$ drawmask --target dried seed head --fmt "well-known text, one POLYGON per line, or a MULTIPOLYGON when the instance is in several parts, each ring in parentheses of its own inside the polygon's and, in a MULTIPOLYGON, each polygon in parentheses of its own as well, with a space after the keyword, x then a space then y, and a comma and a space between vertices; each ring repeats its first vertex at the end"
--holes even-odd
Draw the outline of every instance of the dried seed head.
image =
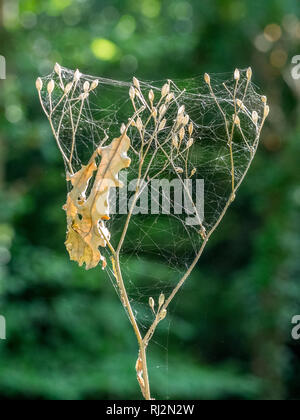
POLYGON ((178 126, 183 125, 184 121, 184 114, 182 113, 178 115, 177 118, 177 124, 178 126))
POLYGON ((178 149, 179 144, 177 135, 173 135, 172 139, 172 143, 175 148, 178 149))
POLYGON ((133 78, 133 83, 135 87, 139 90, 140 90, 140 83, 138 79, 134 77, 133 78))
POLYGON ((257 124, 258 120, 258 115, 256 111, 253 111, 252 114, 252 119, 255 124, 257 124))
POLYGON ((182 127, 179 132, 179 139, 182 140, 183 140, 183 139, 185 135, 185 131, 184 127, 182 127))
POLYGON ((246 74, 248 82, 249 81, 250 81, 252 77, 252 70, 250 66, 247 70, 246 74))
POLYGON ((178 168, 175 168, 176 173, 181 174, 185 171, 180 167, 176 167, 178 168))
POLYGON ((196 172, 196 168, 192 168, 194 169, 191 171, 190 177, 192 177, 196 172))
POLYGON ((160 106, 159 113, 161 117, 164 116, 167 110, 167 108, 165 104, 164 103, 161 107, 160 106))
POLYGON ((36 87, 39 92, 41 91, 43 86, 43 82, 41 78, 39 76, 36 81, 36 87))
POLYGON ((208 84, 210 84, 210 77, 208 73, 205 73, 204 78, 205 82, 208 84))
POLYGON ((163 87, 161 93, 162 98, 163 98, 169 94, 170 90, 170 86, 167 82, 163 87))
POLYGON ((237 82, 240 78, 240 71, 237 69, 235 69, 234 74, 234 78, 237 82))
POLYGON ((167 103, 172 101, 173 100, 175 96, 174 97, 174 93, 169 93, 167 96, 166 101, 167 103))
POLYGON ((89 92, 83 92, 79 97, 80 99, 84 101, 85 100, 88 98, 89 94, 89 92))
POLYGON ((178 114, 179 116, 184 113, 185 109, 185 107, 183 104, 178 110, 178 114))
POLYGON ((99 80, 97 79, 95 80, 91 83, 90 91, 91 89, 91 91, 97 88, 99 84, 99 80))
POLYGON ((194 141, 194 139, 192 138, 190 138, 187 143, 187 146, 185 147, 189 148, 193 145, 194 141))
POLYGON ((153 91, 152 88, 149 92, 148 96, 149 98, 149 100, 152 104, 155 98, 155 96, 153 91))
POLYGON ((159 127, 158 131, 159 129, 159 131, 164 129, 166 125, 166 121, 167 123, 166 119, 163 119, 160 124, 159 127))
POLYGON ((50 80, 50 81, 47 86, 47 90, 49 94, 50 95, 51 95, 54 89, 55 85, 55 84, 54 80, 50 80))
POLYGON ((233 120, 234 124, 238 125, 239 127, 240 125, 240 118, 238 117, 239 116, 234 114, 233 116, 233 120))
POLYGON ((165 296, 162 292, 159 297, 159 305, 160 307, 164 304, 165 300, 165 296))
POLYGON ((67 94, 71 91, 73 84, 73 82, 69 82, 65 87, 64 89, 64 93, 67 94))
POLYGON ((156 108, 153 108, 152 112, 152 116, 155 118, 156 118, 158 113, 156 108))
POLYGON ((193 134, 194 126, 192 122, 190 122, 188 129, 189 135, 191 136, 193 134))
POLYGON ((136 96, 135 91, 135 89, 132 85, 129 90, 129 95, 131 100, 134 100, 135 96, 136 96))
POLYGON ((190 118, 188 114, 186 114, 183 120, 183 125, 186 126, 189 122, 190 118))
POLYGON ((266 96, 262 96, 261 98, 262 102, 266 104, 267 102, 267 97, 266 96))
POLYGON ((81 74, 79 70, 80 69, 77 69, 74 74, 74 81, 77 82, 80 80, 81 74))
POLYGON ((126 130, 126 126, 123 122, 120 129, 120 133, 123 135, 125 132, 126 130))
POLYGON ((149 305, 150 307, 153 311, 154 312, 155 303, 153 297, 150 297, 149 300, 149 305))
POLYGON ((138 117, 136 121, 136 126, 139 131, 141 131, 143 127, 143 125, 142 121, 140 117, 138 117))
POLYGON ((159 318, 161 322, 164 318, 165 318, 167 314, 167 310, 166 309, 162 309, 161 313, 160 311, 160 315, 159 318))
POLYGON ((61 70, 62 72, 61 67, 57 62, 54 67, 54 71, 60 76, 61 74, 61 70))
POLYGON ((87 81, 85 81, 83 87, 84 92, 88 92, 90 88, 90 83, 87 81))
POLYGON ((264 110, 264 118, 265 118, 269 115, 270 109, 268 105, 265 105, 264 110))
POLYGON ((239 99, 237 99, 236 102, 239 108, 241 108, 243 104, 241 100, 239 99))
POLYGON ((205 240, 207 236, 206 231, 206 230, 202 225, 202 227, 199 232, 200 235, 203 240, 205 240))

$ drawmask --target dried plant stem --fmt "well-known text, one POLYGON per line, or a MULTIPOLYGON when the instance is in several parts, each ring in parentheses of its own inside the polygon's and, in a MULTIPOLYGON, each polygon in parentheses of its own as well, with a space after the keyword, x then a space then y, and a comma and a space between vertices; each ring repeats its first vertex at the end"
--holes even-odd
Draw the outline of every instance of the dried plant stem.
POLYGON ((135 334, 138 342, 139 348, 139 358, 141 359, 142 365, 143 383, 140 382, 141 390, 145 399, 148 400, 151 400, 150 389, 148 371, 146 355, 146 347, 138 326, 137 322, 132 309, 128 296, 121 271, 119 258, 119 254, 115 252, 115 273, 117 282, 120 292, 123 303, 127 312, 135 334))
MULTIPOLYGON (((235 83, 232 93, 227 86, 223 84, 230 97, 229 103, 233 106, 233 123, 228 117, 228 113, 215 93, 210 81, 210 77, 207 73, 204 80, 208 86, 211 98, 216 105, 225 125, 225 138, 229 150, 231 191, 222 211, 212 227, 206 232, 202 221, 189 190, 180 175, 185 173, 187 179, 192 177, 197 170, 188 167, 190 152, 190 148, 194 142, 192 135, 194 130, 194 123, 185 111, 185 106, 179 104, 178 99, 185 93, 184 89, 176 98, 174 92, 170 93, 170 85, 177 87, 172 81, 168 81, 161 90, 159 98, 155 105, 155 99, 158 89, 154 93, 152 88, 148 94, 149 102, 145 97, 139 81, 135 77, 129 92, 134 112, 128 120, 127 125, 123 124, 120 131, 125 135, 131 126, 136 127, 140 141, 139 147, 129 145, 138 157, 137 181, 134 195, 116 249, 110 241, 110 233, 100 219, 98 228, 104 242, 111 255, 112 267, 115 278, 116 287, 122 304, 128 316, 137 340, 138 348, 138 356, 136 366, 137 379, 143 396, 147 400, 151 400, 147 358, 147 348, 159 324, 166 316, 168 307, 188 278, 197 264, 211 236, 224 217, 248 171, 256 152, 262 127, 269 112, 269 108, 266 103, 266 97, 262 97, 264 111, 260 124, 258 113, 254 110, 252 114, 243 104, 250 83, 252 72, 249 67, 246 74, 247 78, 245 89, 241 100, 237 98, 240 86, 240 73, 237 69, 234 74, 235 83), (166 168, 171 168, 181 182, 184 192, 191 202, 198 221, 197 231, 203 240, 191 264, 167 297, 161 294, 156 308, 154 299, 150 297, 149 304, 154 315, 152 323, 146 332, 142 335, 135 313, 131 305, 126 285, 123 278, 120 261, 121 252, 136 204, 143 190, 150 180, 151 168, 153 163, 159 152, 164 156, 164 162, 161 166, 159 171, 151 175, 151 179, 157 178, 166 168), (234 138, 236 126, 250 154, 250 158, 242 176, 238 181, 235 173, 234 138), (251 147, 240 124, 239 114, 242 110, 252 121, 256 130, 256 137, 251 147), (170 106, 175 103, 177 108, 175 117, 170 124, 165 116, 170 106)), ((64 87, 62 79, 60 66, 56 65, 55 70, 59 77, 59 87, 62 91, 62 95, 55 105, 56 96, 52 96, 54 88, 54 82, 52 78, 47 87, 49 109, 47 109, 41 95, 43 83, 39 77, 36 84, 42 108, 49 121, 55 140, 70 174, 74 175, 73 163, 77 157, 76 146, 76 139, 80 126, 80 121, 84 111, 84 106, 90 92, 97 87, 98 83, 93 82, 91 86, 87 80, 83 85, 83 92, 74 98, 82 74, 77 70, 72 81, 64 87), (71 135, 71 147, 65 151, 61 138, 64 119, 68 113, 70 115, 71 135), (55 125, 54 115, 55 111, 60 109, 61 114, 55 125), (75 106, 79 104, 77 113, 75 106)), ((97 148, 92 156, 90 162, 94 161, 98 152, 97 148)), ((101 145, 106 141, 107 134, 101 145)))

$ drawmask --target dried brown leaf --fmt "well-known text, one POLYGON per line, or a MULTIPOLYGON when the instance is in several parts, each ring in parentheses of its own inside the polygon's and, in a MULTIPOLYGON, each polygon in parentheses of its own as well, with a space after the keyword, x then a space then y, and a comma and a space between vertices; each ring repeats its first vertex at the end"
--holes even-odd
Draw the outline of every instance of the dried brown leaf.
POLYGON ((80 266, 86 263, 86 269, 96 267, 101 260, 104 269, 106 265, 105 258, 100 254, 99 247, 106 247, 107 242, 110 238, 110 231, 104 226, 104 221, 109 219, 109 192, 111 187, 123 187, 122 183, 118 180, 118 174, 120 170, 128 167, 131 161, 127 154, 130 144, 130 138, 124 133, 121 137, 114 139, 110 145, 105 147, 100 147, 96 150, 91 158, 89 163, 73 175, 68 175, 67 179, 72 183, 73 189, 69 192, 64 209, 67 214, 67 238, 65 244, 70 256, 71 260, 77 261, 80 266), (91 180, 94 176, 93 184, 88 197, 85 196, 91 180), (97 166, 96 159, 98 155, 102 158, 97 166))

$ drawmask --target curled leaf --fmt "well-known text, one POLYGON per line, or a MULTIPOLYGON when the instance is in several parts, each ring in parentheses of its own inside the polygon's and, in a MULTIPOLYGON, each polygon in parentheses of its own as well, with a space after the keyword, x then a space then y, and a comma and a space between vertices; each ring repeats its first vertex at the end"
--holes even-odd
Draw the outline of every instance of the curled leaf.
POLYGON ((128 167, 131 161, 127 154, 130 144, 130 138, 124 133, 121 137, 114 139, 110 145, 105 147, 100 147, 95 151, 87 165, 82 167, 79 171, 72 175, 68 175, 67 179, 72 183, 72 190, 68 193, 67 200, 64 209, 67 215, 67 236, 65 244, 70 256, 71 260, 77 261, 80 266, 86 263, 86 269, 96 267, 101 260, 103 269, 106 267, 106 261, 99 251, 99 247, 106 247, 107 242, 110 238, 110 232, 105 226, 104 221, 109 219, 109 196, 110 188, 123 186, 117 177, 120 170, 128 167), (97 165, 96 160, 97 156, 101 156, 101 162, 97 165), (87 198, 86 194, 88 189, 90 190, 87 198), (90 182, 94 183, 89 188, 90 182))

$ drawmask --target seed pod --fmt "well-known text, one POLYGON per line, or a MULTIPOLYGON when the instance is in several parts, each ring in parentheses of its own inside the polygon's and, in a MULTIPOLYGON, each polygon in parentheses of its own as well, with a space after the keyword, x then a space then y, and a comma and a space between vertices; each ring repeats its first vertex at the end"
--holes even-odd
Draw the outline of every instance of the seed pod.
POLYGON ((99 80, 97 79, 95 80, 91 83, 90 91, 91 89, 91 91, 97 88, 99 83, 99 80))
POLYGON ((160 117, 163 117, 165 114, 167 110, 166 104, 165 106, 164 104, 160 107, 159 111, 160 117))
POLYGON ((132 85, 129 90, 129 95, 131 100, 132 100, 134 99, 136 95, 135 93, 135 89, 132 85))
POLYGON ((262 96, 261 99, 263 103, 267 103, 267 97, 266 96, 262 96))
POLYGON ((154 312, 155 303, 153 297, 150 297, 149 300, 149 305, 153 312, 154 312))
POLYGON ((141 131, 143 127, 143 125, 142 121, 140 117, 138 117, 136 121, 136 126, 139 131, 141 131))
POLYGON ((187 143, 187 146, 185 147, 189 148, 193 145, 194 141, 194 139, 192 138, 190 138, 187 143))
POLYGON ((168 83, 166 83, 163 87, 161 93, 162 98, 163 98, 168 95, 170 91, 170 87, 168 83))
POLYGON ((179 174, 181 174, 185 171, 180 167, 177 167, 176 169, 175 167, 175 171, 179 174))
POLYGON ((126 126, 123 122, 120 129, 120 133, 123 135, 124 134, 126 129, 126 126))
POLYGON ((158 113, 156 108, 153 108, 152 112, 152 116, 155 118, 156 118, 158 113))
POLYGON ((179 115, 183 114, 185 110, 185 106, 183 104, 178 110, 178 115, 179 115))
POLYGON ((164 318, 165 318, 167 314, 167 310, 166 309, 162 309, 162 311, 160 313, 159 318, 161 322, 164 318))
POLYGON ((185 127, 188 123, 190 118, 188 114, 187 113, 183 120, 183 124, 185 127))
POLYGON ((80 80, 81 74, 79 70, 80 69, 77 69, 74 74, 74 81, 77 82, 80 80))
POLYGON ((61 67, 57 62, 54 67, 54 70, 60 77, 61 73, 61 67))
POLYGON ((85 81, 83 87, 84 92, 88 92, 90 88, 90 83, 87 81, 85 81))
POLYGON ((162 292, 159 297, 159 305, 160 307, 164 304, 165 300, 165 296, 162 292))
POLYGON ((179 139, 182 141, 185 135, 185 131, 184 127, 182 127, 179 132, 179 139))
POLYGON ((193 134, 194 126, 192 122, 189 124, 188 131, 190 136, 193 134))
POLYGON ((249 81, 250 81, 252 77, 252 70, 250 66, 247 70, 246 74, 248 82, 249 81))
POLYGON ((205 82, 208 84, 210 84, 210 77, 208 73, 205 73, 204 78, 205 82))
POLYGON ((152 88, 149 92, 148 96, 149 98, 150 103, 154 103, 153 102, 155 98, 155 96, 153 91, 152 88))
POLYGON ((166 101, 167 103, 172 101, 174 98, 174 93, 171 93, 167 95, 166 101))
POLYGON ((233 116, 233 120, 234 124, 238 125, 239 127, 240 125, 240 118, 238 117, 239 116, 234 114, 233 116))
POLYGON ((139 90, 140 90, 140 83, 138 79, 134 77, 133 78, 133 83, 135 87, 139 90))
POLYGON ((265 118, 269 115, 270 109, 268 105, 265 105, 264 110, 264 118, 265 118))
POLYGON ((193 177, 196 172, 196 168, 192 168, 194 169, 191 171, 190 177, 193 177))
POLYGON ((177 135, 173 135, 172 139, 172 143, 175 148, 178 149, 179 144, 177 135))
POLYGON ((49 94, 50 95, 51 95, 54 89, 55 85, 54 80, 50 80, 50 81, 47 86, 47 90, 49 94))
POLYGON ((84 101, 85 100, 88 98, 89 94, 89 92, 84 92, 80 95, 80 99, 84 101))
POLYGON ((164 129, 166 125, 166 121, 167 123, 166 119, 163 119, 160 124, 159 127, 158 131, 159 129, 159 131, 164 129))
POLYGON ((73 82, 69 82, 65 87, 64 89, 64 93, 67 94, 71 91, 73 84, 73 82))
POLYGON ((177 124, 178 126, 183 125, 184 121, 184 114, 182 113, 178 115, 177 120, 177 124))
POLYGON ((39 92, 41 91, 43 86, 43 82, 41 78, 39 78, 41 77, 37 78, 36 83, 36 87, 39 92))
POLYGON ((240 71, 237 69, 235 69, 234 74, 234 78, 237 82, 240 78, 240 71))
POLYGON ((239 99, 237 99, 236 102, 239 108, 240 107, 241 109, 242 105, 243 105, 241 100, 239 99))
POLYGON ((252 119, 255 124, 257 124, 258 120, 258 115, 256 111, 253 111, 252 114, 252 119))

